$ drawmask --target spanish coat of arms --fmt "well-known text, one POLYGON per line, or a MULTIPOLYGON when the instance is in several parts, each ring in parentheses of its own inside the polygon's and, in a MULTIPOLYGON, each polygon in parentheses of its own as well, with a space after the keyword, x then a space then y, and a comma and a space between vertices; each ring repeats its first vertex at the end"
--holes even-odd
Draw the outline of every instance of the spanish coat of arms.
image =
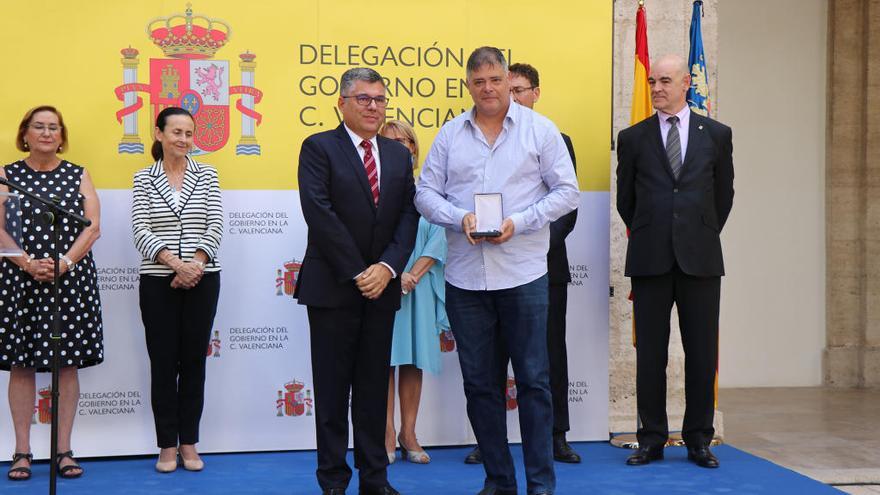
POLYGON ((144 103, 138 92, 149 93, 153 117, 169 106, 177 106, 188 110, 195 119, 194 156, 220 150, 227 144, 230 134, 230 101, 233 96, 240 95, 235 107, 241 114, 241 135, 235 151, 239 155, 259 155, 261 150, 255 135, 256 126, 261 124, 262 116, 253 109, 262 99, 262 93, 254 86, 255 54, 248 52, 239 55, 241 85, 231 85, 230 61, 213 59, 218 50, 228 42, 231 36, 231 28, 223 21, 193 14, 191 4, 187 4, 186 14, 176 14, 151 20, 147 25, 147 34, 151 41, 162 50, 166 58, 150 58, 149 63, 149 84, 138 83, 138 50, 131 47, 122 49, 123 83, 115 89, 116 96, 125 106, 116 113, 116 118, 123 126, 124 134, 118 145, 118 153, 144 153, 144 148, 138 129, 138 114, 144 103))

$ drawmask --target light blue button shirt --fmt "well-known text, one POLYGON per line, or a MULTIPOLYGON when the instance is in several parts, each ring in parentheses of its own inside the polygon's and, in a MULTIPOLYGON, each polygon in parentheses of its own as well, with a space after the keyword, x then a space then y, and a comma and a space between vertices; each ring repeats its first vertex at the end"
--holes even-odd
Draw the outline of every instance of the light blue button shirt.
POLYGON ((576 208, 579 203, 579 192, 572 162, 559 130, 549 119, 525 107, 511 102, 500 133, 494 144, 490 146, 475 121, 475 110, 464 113, 444 125, 436 137, 426 159, 417 187, 415 202, 418 210, 429 221, 447 229, 448 256, 445 274, 446 280, 455 287, 467 290, 495 290, 516 287, 535 280, 547 272, 546 256, 549 246, 549 223, 576 208), (474 210, 474 193, 502 193, 503 215, 513 221, 515 228, 513 238, 500 245, 483 242, 471 247, 461 227, 463 217, 474 210))

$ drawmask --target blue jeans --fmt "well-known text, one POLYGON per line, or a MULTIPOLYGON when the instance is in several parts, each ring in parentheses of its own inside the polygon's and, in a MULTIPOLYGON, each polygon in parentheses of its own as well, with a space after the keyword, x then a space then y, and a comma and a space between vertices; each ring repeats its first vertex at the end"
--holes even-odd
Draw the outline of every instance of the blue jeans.
POLYGON ((556 487, 552 456, 552 430, 553 420, 547 347, 548 278, 545 274, 537 280, 514 288, 488 291, 467 291, 446 283, 446 308, 457 345, 467 404, 467 412, 481 451, 486 474, 485 487, 492 486, 504 491, 516 491, 515 467, 507 444, 506 415, 504 392, 506 380, 506 362, 502 362, 505 354, 510 357, 514 369, 528 493, 552 493, 556 487))

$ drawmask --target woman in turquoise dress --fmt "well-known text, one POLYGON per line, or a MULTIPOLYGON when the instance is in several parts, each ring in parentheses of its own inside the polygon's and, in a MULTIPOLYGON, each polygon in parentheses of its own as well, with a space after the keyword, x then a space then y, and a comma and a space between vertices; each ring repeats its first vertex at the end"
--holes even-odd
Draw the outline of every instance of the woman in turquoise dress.
MULTIPOLYGON (((444 228, 428 223, 423 217, 419 223, 414 249, 404 271, 401 275, 402 291, 401 307, 395 317, 391 358, 391 369, 389 381, 386 433, 386 449, 390 464, 396 459, 396 444, 400 445, 402 458, 414 463, 425 464, 430 462, 430 457, 419 444, 415 432, 415 427, 421 394, 423 370, 437 375, 441 369, 440 334, 449 327, 445 309, 445 283, 443 270, 447 248, 444 228), (397 372, 397 392, 400 399, 401 423, 399 435, 395 437, 394 413, 395 409, 395 368, 397 372)), ((412 127, 401 121, 392 120, 387 122, 380 133, 384 136, 397 141, 409 148, 413 157, 413 167, 418 168, 418 142, 412 127)))

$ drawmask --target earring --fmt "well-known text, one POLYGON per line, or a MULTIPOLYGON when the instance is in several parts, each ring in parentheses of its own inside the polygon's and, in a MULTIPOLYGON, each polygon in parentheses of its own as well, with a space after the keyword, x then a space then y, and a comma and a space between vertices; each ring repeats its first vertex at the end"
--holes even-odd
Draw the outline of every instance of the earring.
POLYGON ((62 151, 62 146, 59 146, 57 150, 57 153, 61 153, 62 151))
POLYGON ((25 150, 29 150, 29 145, 26 140, 23 140, 23 147, 25 150))

